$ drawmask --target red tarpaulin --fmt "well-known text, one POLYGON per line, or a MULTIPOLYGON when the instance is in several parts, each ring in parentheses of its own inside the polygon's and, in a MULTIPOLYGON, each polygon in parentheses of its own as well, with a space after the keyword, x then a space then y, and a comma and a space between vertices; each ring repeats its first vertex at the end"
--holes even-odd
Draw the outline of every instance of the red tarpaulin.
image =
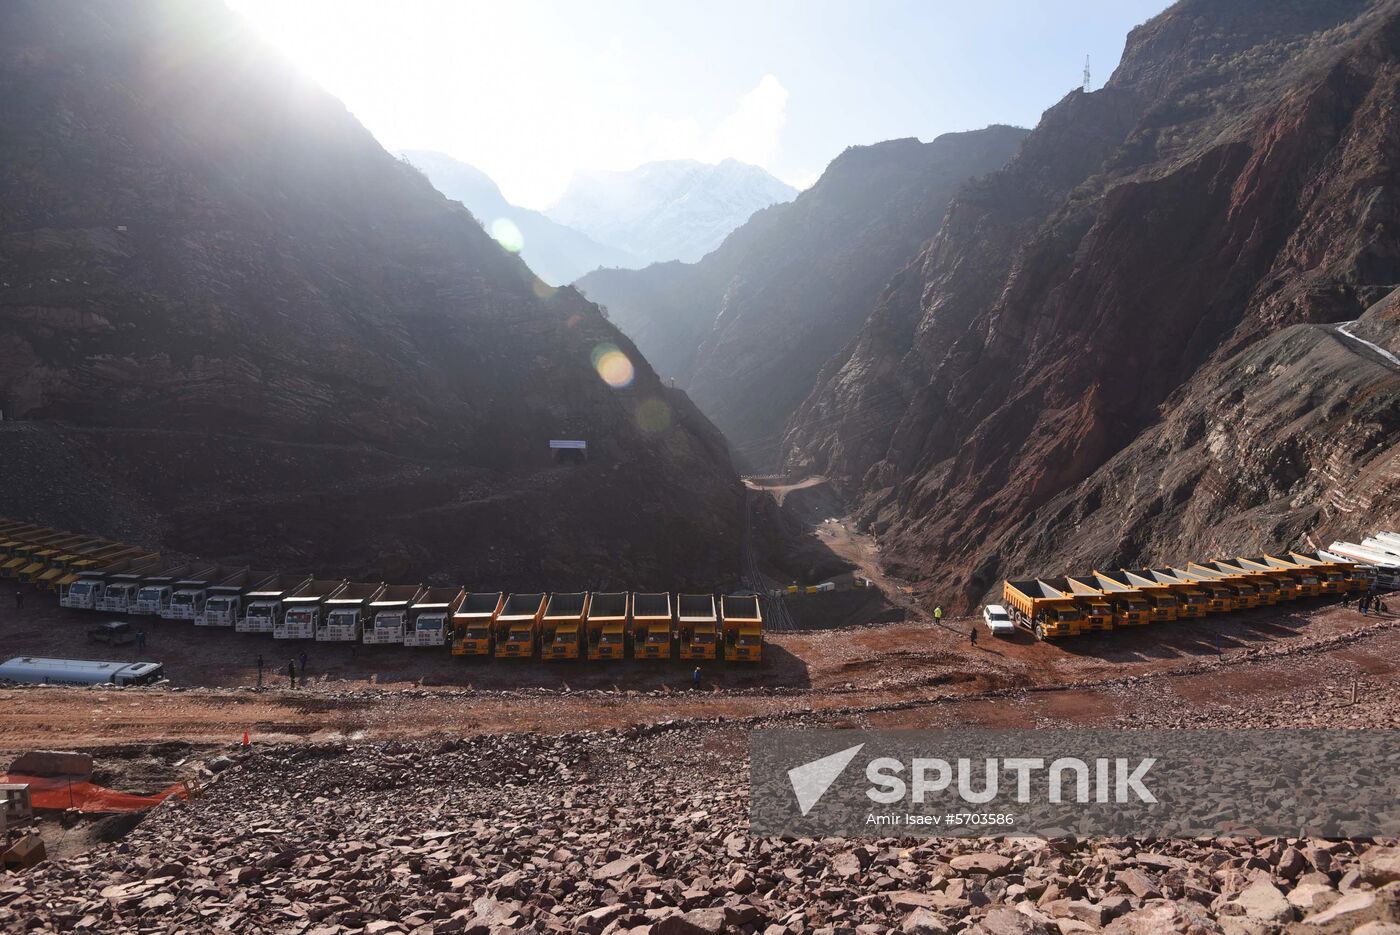
POLYGON ((117 792, 87 781, 66 779, 62 777, 41 777, 13 774, 0 775, 0 782, 28 784, 32 806, 37 809, 63 809, 74 808, 86 813, 123 812, 141 811, 154 807, 172 795, 181 798, 188 798, 188 791, 182 783, 178 783, 155 795, 145 796, 117 792))

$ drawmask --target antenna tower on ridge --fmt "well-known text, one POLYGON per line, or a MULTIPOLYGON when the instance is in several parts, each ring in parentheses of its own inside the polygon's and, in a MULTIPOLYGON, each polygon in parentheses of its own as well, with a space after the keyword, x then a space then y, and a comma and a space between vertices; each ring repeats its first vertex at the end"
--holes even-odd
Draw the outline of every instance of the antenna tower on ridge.
POLYGON ((1087 93, 1091 91, 1090 58, 1086 53, 1086 57, 1083 75, 1083 83, 1082 87, 1083 91, 1087 93))

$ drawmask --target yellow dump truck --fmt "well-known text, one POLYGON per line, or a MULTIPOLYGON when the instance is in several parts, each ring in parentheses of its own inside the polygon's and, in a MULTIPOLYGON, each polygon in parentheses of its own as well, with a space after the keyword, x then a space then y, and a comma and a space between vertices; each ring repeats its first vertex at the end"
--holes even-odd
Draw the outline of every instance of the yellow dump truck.
POLYGON ((634 657, 649 659, 671 659, 674 623, 671 595, 666 592, 635 592, 632 597, 632 610, 634 634, 634 657))
POLYGON ((1315 577, 1297 567, 1287 568, 1271 564, 1265 555, 1241 557, 1235 560, 1240 567, 1269 575, 1278 585, 1281 599, 1297 599, 1316 595, 1318 587, 1315 577), (1307 586, 1304 580, 1305 576, 1314 578, 1312 587, 1307 586))
POLYGON ((762 657, 763 639, 763 623, 760 601, 757 595, 723 595, 720 602, 725 659, 731 661, 760 662, 762 657))
POLYGON ((545 660, 576 660, 580 658, 580 648, 584 638, 584 627, 589 607, 589 592, 552 593, 541 621, 541 657, 545 660))
POLYGON ((622 660, 625 656, 630 620, 630 595, 626 592, 593 593, 590 600, 586 625, 587 659, 592 660, 622 660))
POLYGON ((1240 598, 1236 590, 1222 583, 1216 578, 1191 571, 1185 568, 1171 567, 1167 571, 1180 580, 1190 582, 1208 594, 1207 609, 1209 613, 1231 612, 1242 606, 1239 602, 1240 598))
POLYGON ((1017 624, 1029 630, 1040 640, 1079 635, 1083 625, 1083 613, 1075 599, 1037 579, 1008 580, 1004 582, 1003 603, 1017 624))
POLYGON ((1168 573, 1159 573, 1157 569, 1141 568, 1123 570, 1129 583, 1144 587, 1150 586, 1168 588, 1177 598, 1177 619, 1202 618, 1208 611, 1209 595, 1194 583, 1184 582, 1168 573))
POLYGON ((469 592, 453 618, 452 654, 456 655, 489 656, 493 653, 493 638, 495 623, 505 604, 505 592, 469 592))
POLYGON ((1178 600, 1174 592, 1167 586, 1156 582, 1141 584, 1132 582, 1124 570, 1104 572, 1096 569, 1094 573, 1099 581, 1110 581, 1129 590, 1137 590, 1147 601, 1151 609, 1151 622, 1174 622, 1178 617, 1178 600))
POLYGON ((677 631, 679 639, 679 655, 682 660, 711 660, 716 658, 720 638, 718 615, 713 594, 679 594, 677 602, 677 631))
POLYGON ((1288 557, 1298 565, 1314 570, 1320 578, 1322 594, 1343 594, 1363 586, 1360 581, 1353 585, 1354 577, 1349 574, 1356 563, 1325 561, 1314 554, 1290 552, 1288 557))
POLYGON ((1082 576, 1073 576, 1074 579, 1098 588, 1110 601, 1113 606, 1115 626, 1139 626, 1151 623, 1153 619, 1153 606, 1141 589, 1130 585, 1125 582, 1095 572, 1082 576))
POLYGON ((1261 596, 1257 584, 1245 575, 1231 575, 1207 565, 1191 562, 1185 570, 1200 580, 1212 580, 1233 591, 1235 608, 1240 609, 1255 608, 1261 605, 1261 596))
POLYGON ((1111 601, 1097 588, 1091 586, 1080 578, 1068 577, 1039 579, 1044 583, 1072 597, 1083 613, 1082 631, 1111 631, 1114 627, 1114 610, 1111 601))
MULTIPOLYGON (((1214 568, 1229 576, 1234 576, 1253 583, 1258 590, 1260 605, 1277 605, 1284 597, 1284 592, 1273 575, 1251 568, 1245 567, 1240 562, 1224 559, 1214 559, 1206 565, 1214 568)), ((1290 596, 1295 592, 1296 588, 1289 587, 1288 592, 1290 596)))
POLYGON ((495 632, 495 654, 497 658, 532 658, 534 654, 541 620, 546 609, 547 595, 543 593, 510 594, 496 619, 495 632))
POLYGON ((1301 565, 1289 559, 1267 554, 1262 557, 1269 567, 1286 571, 1297 580, 1299 597, 1315 597, 1323 594, 1322 579, 1316 570, 1301 565))

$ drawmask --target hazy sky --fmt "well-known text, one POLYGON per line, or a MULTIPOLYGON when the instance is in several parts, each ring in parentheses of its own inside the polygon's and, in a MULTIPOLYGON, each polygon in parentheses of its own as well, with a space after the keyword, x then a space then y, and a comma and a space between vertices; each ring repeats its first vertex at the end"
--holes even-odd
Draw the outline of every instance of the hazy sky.
POLYGON ((1033 126, 1042 112, 1080 82, 1085 54, 1092 55, 1093 87, 1101 87, 1121 55, 1126 32, 1167 6, 1166 0, 694 0, 228 0, 302 69, 343 101, 388 149, 435 149, 475 165, 496 179, 510 201, 542 208, 558 198, 575 169, 626 169, 654 159, 691 158, 713 162, 728 156, 759 165, 798 187, 805 187, 847 145, 1008 123, 1033 126))

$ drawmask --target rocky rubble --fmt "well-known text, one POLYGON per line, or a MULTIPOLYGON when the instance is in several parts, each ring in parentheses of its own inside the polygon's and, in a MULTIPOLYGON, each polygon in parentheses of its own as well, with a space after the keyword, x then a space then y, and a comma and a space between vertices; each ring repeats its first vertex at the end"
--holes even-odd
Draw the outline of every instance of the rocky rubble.
POLYGON ((201 799, 161 806, 122 841, 0 881, 0 925, 7 931, 143 932, 262 931, 321 935, 534 932, 673 935, 729 932, 795 935, 799 933, 1049 935, 1102 931, 1130 935, 1177 931, 1208 933, 1353 932, 1382 935, 1400 927, 1400 848, 1377 843, 1268 838, 1168 841, 1010 838, 971 840, 753 838, 747 834, 746 735, 723 725, 558 734, 514 734, 426 744, 330 744, 276 747, 237 755, 201 799))

